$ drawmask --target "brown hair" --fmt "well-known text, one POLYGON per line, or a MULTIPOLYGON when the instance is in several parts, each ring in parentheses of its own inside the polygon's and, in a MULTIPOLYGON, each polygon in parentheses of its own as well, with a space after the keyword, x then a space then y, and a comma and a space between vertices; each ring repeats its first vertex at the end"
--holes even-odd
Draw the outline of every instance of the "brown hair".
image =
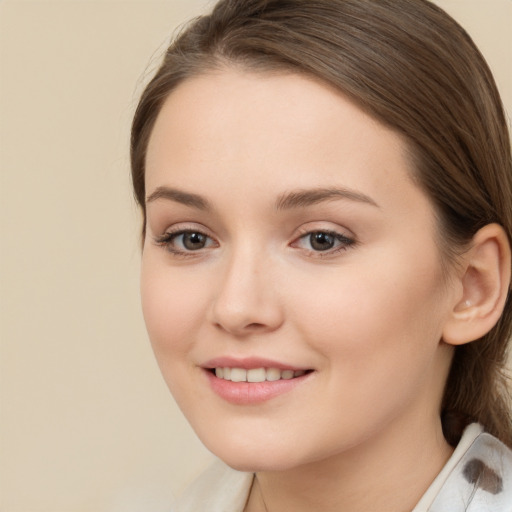
MULTIPOLYGON (((466 32, 442 10, 426 0, 220 0, 210 15, 197 18, 175 40, 167 50, 162 65, 143 93, 133 121, 131 144, 132 176, 135 195, 145 217, 144 169, 147 144, 155 121, 165 99, 176 86, 190 77, 229 65, 237 65, 253 70, 288 70, 313 76, 337 88, 374 117, 406 137, 414 164, 414 178, 432 200, 438 217, 442 253, 452 262, 468 245, 478 229, 491 222, 500 223, 512 240, 512 166, 507 122, 496 86, 486 62, 466 32)), ((510 293, 503 314, 496 326, 482 339, 456 348, 442 406, 443 430, 448 441, 456 445, 464 427, 471 421, 481 422, 488 431, 512 447, 512 423, 505 375, 506 351, 512 328, 512 301, 510 293)))

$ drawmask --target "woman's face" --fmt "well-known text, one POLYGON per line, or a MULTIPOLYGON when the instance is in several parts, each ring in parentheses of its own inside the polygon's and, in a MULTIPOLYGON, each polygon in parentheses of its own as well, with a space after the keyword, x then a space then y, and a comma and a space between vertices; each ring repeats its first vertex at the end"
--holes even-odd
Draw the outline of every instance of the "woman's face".
POLYGON ((149 335, 164 378, 186 417, 208 448, 235 468, 250 470, 284 469, 355 450, 376 442, 417 431, 424 432, 425 425, 436 421, 452 352, 440 340, 457 291, 443 279, 433 209, 425 194, 414 184, 403 139, 361 111, 338 92, 310 79, 292 74, 263 74, 226 70, 189 79, 172 92, 159 115, 149 143, 147 158, 147 229, 142 262, 142 303, 149 335))

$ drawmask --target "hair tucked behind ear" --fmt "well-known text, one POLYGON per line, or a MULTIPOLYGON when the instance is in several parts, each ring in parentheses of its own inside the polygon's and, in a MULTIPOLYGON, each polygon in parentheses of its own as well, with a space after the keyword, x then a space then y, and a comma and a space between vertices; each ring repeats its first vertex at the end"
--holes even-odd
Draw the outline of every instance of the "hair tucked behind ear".
MULTIPOLYGON (((440 8, 424 0, 221 0, 210 15, 198 18, 183 31, 168 49, 161 67, 142 95, 133 123, 131 152, 133 182, 136 198, 145 213, 144 163, 147 144, 155 120, 166 97, 183 80, 216 68, 233 65, 259 70, 289 70, 310 75, 334 86, 374 117, 405 136, 409 146, 414 178, 432 200, 438 217, 440 246, 448 266, 453 262, 478 230, 488 223, 497 222, 503 226, 510 241, 512 237, 512 169, 508 129, 500 98, 488 66, 466 32, 440 8)), ((507 343, 511 335, 512 304, 509 296, 502 318, 491 332, 478 341, 457 347, 442 406, 445 434, 449 442, 456 444, 464 426, 471 421, 479 421, 493 434, 512 446, 512 422, 510 416, 510 401, 504 373, 507 343)))

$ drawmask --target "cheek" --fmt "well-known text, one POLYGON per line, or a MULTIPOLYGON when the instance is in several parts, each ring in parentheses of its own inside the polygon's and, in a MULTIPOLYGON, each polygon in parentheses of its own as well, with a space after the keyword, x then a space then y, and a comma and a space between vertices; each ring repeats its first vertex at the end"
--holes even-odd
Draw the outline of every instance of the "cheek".
POLYGON ((315 347, 331 361, 350 360, 351 370, 355 373, 375 364, 377 369, 386 367, 385 361, 387 357, 395 359, 397 363, 432 354, 441 338, 443 317, 443 300, 442 283, 436 259, 431 259, 416 265, 407 264, 395 255, 387 259, 385 251, 381 251, 379 263, 371 265, 364 264, 361 268, 340 269, 339 275, 334 275, 329 279, 313 279, 304 287, 309 290, 308 297, 296 290, 294 305, 290 308, 301 314, 296 318, 315 347))
POLYGON ((199 320, 202 316, 201 302, 201 287, 190 286, 178 273, 154 263, 149 256, 146 260, 143 258, 141 277, 141 293, 142 309, 147 329, 151 342, 159 363, 162 363, 161 358, 168 358, 171 364, 174 355, 185 352, 188 348, 189 341, 195 330, 199 325, 199 320))
POLYGON ((393 272, 393 266, 387 266, 384 274, 374 270, 366 274, 356 273, 331 280, 329 286, 318 287, 309 301, 298 293, 293 307, 300 315, 295 317, 303 338, 322 357, 320 377, 325 394, 325 401, 318 400, 317 415, 325 414, 325 410, 333 409, 331 421, 361 430, 376 428, 397 416, 419 397, 428 397, 428 404, 435 402, 437 389, 430 384, 439 370, 437 358, 442 321, 440 304, 442 296, 438 281, 430 278, 412 279, 408 275, 393 272), (338 404, 343 412, 335 412, 332 403, 338 404))

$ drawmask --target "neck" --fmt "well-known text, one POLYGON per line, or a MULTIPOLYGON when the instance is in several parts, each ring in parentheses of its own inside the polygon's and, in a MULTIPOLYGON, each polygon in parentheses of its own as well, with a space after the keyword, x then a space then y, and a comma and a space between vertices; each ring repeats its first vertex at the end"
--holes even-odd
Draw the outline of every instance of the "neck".
POLYGON ((273 512, 283 510, 293 510, 297 512, 320 510, 324 512, 366 512, 370 510, 401 512, 410 512, 414 507, 451 455, 452 450, 444 439, 439 418, 432 418, 432 422, 404 430, 403 425, 390 425, 377 436, 349 450, 325 459, 283 471, 266 471, 257 473, 245 512, 273 512))

